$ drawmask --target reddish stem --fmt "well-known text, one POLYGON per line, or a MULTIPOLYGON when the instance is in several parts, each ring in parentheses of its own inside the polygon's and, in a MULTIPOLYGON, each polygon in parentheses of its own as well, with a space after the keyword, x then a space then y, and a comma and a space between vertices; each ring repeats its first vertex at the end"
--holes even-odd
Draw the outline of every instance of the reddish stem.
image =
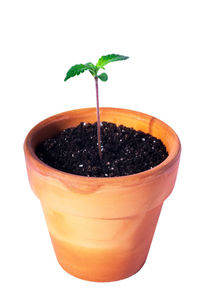
POLYGON ((100 121, 100 116, 99 103, 99 99, 98 84, 98 77, 95 77, 95 81, 96 93, 96 105, 97 121, 97 132, 98 144, 98 148, 100 160, 102 158, 101 145, 101 136, 100 121))

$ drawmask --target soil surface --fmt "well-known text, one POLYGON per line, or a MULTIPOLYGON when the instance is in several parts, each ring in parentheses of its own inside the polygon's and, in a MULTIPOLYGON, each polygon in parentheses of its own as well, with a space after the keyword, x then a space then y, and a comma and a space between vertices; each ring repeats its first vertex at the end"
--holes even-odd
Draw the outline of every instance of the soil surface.
POLYGON ((57 136, 48 139, 41 143, 36 149, 36 153, 40 160, 52 167, 65 172, 90 177, 109 177, 129 175, 141 172, 153 168, 167 158, 168 154, 162 141, 152 136, 141 131, 137 131, 132 128, 128 128, 122 125, 118 126, 112 123, 102 122, 101 127, 102 159, 99 158, 97 142, 97 124, 81 123, 76 127, 72 128, 68 128, 61 132, 57 136))

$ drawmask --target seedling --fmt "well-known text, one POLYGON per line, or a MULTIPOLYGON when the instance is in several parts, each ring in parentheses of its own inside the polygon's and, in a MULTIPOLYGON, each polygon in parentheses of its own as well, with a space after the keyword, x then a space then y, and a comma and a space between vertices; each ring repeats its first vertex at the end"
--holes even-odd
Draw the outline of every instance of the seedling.
POLYGON ((71 67, 68 71, 64 80, 65 81, 66 81, 70 78, 80 74, 88 70, 94 78, 95 82, 96 96, 96 102, 97 122, 97 134, 98 148, 99 154, 100 160, 102 156, 101 137, 100 116, 99 103, 99 98, 98 79, 99 79, 104 82, 108 80, 108 75, 104 72, 99 75, 98 74, 99 70, 101 69, 105 70, 104 66, 111 62, 119 61, 121 60, 125 60, 129 58, 128 56, 124 56, 116 54, 108 54, 110 55, 103 56, 99 59, 96 65, 90 62, 85 64, 78 64, 71 67))

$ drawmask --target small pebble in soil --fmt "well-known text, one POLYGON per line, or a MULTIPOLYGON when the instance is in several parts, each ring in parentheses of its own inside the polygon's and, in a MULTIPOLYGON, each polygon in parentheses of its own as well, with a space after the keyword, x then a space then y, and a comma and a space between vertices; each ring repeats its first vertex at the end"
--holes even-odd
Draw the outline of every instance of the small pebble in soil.
POLYGON ((82 122, 76 127, 65 129, 57 135, 42 142, 36 149, 36 154, 41 161, 52 167, 65 172, 78 175, 90 177, 110 177, 130 175, 145 171, 154 167, 161 163, 167 158, 168 154, 165 146, 160 139, 154 137, 141 131, 137 131, 132 128, 129 128, 122 125, 118 126, 115 124, 106 122, 102 122, 101 125, 102 159, 100 160, 98 152, 97 133, 97 124, 84 123, 82 122))

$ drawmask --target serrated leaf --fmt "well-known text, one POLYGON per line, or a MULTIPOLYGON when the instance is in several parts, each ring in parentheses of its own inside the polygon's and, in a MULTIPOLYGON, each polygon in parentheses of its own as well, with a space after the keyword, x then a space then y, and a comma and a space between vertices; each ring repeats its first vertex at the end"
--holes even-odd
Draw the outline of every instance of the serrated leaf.
POLYGON ((65 81, 72 77, 73 77, 80 74, 89 69, 89 66, 86 64, 78 64, 73 66, 68 70, 68 71, 64 80, 65 81))
POLYGON ((99 59, 96 65, 97 66, 95 67, 102 68, 107 64, 111 62, 119 61, 121 60, 125 60, 129 58, 128 56, 125 56, 117 54, 108 54, 110 55, 103 56, 99 59))
POLYGON ((103 81, 104 81, 104 82, 108 80, 108 75, 105 73, 103 73, 99 75, 98 78, 103 81))

